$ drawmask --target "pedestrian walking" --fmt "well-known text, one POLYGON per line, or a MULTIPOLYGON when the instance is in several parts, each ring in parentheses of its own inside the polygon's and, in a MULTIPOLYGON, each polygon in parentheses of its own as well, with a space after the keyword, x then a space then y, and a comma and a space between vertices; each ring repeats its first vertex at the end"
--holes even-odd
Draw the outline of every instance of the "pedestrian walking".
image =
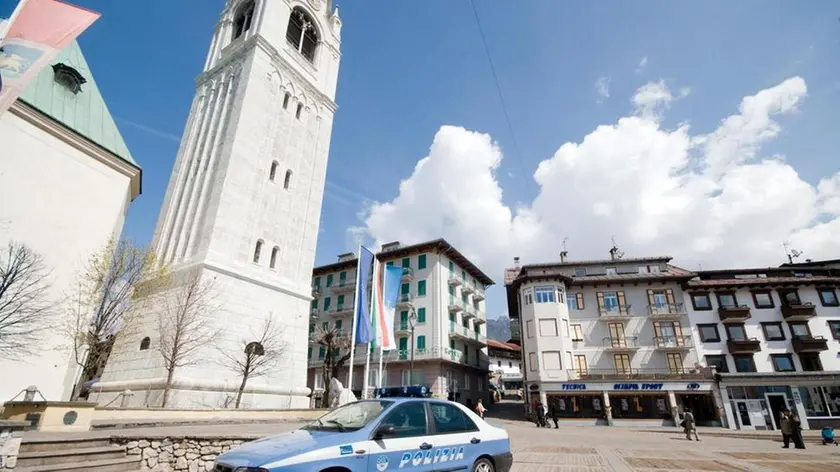
POLYGON ((543 421, 543 426, 546 427, 550 427, 548 422, 549 414, 549 409, 547 404, 542 404, 544 423, 543 421))
POLYGON ((536 423, 537 427, 545 427, 545 411, 542 404, 538 402, 535 407, 536 419, 536 423))
POLYGON ((554 422, 555 428, 555 429, 559 429, 558 422, 557 408, 556 407, 555 402, 551 402, 550 406, 549 407, 549 416, 552 420, 554 422))
POLYGON ((790 416, 790 412, 787 410, 782 410, 779 421, 780 425, 780 429, 783 437, 783 444, 782 448, 789 448, 791 437, 792 439, 793 425, 792 419, 790 416))
POLYGON ((792 439, 794 443, 796 449, 805 449, 804 440, 802 433, 801 421, 795 413, 791 413, 792 425, 792 439))
POLYGON ((475 412, 482 418, 480 419, 484 419, 485 417, 486 408, 484 407, 482 399, 478 399, 477 404, 475 408, 475 412))
POLYGON ((682 423, 685 435, 687 440, 691 441, 691 433, 693 432, 696 441, 700 441, 699 437, 697 432, 695 419, 691 410, 691 409, 686 408, 684 412, 683 419, 682 423))

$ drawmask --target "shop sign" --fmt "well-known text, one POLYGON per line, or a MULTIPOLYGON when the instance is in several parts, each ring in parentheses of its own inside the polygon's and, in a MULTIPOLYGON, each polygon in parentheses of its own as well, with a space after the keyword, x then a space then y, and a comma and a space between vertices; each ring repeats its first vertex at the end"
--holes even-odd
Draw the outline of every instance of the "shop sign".
POLYGON ((688 390, 696 390, 700 389, 700 384, 696 383, 689 383, 686 388, 688 390))
POLYGON ((586 384, 563 384, 562 386, 562 390, 585 390, 587 389, 586 384))
POLYGON ((794 388, 792 390, 795 403, 796 404, 801 404, 802 402, 798 389, 794 388))
POLYGON ((621 383, 619 384, 615 384, 613 387, 614 390, 662 390, 664 384, 660 383, 655 384, 649 383, 637 384, 639 383, 621 383))

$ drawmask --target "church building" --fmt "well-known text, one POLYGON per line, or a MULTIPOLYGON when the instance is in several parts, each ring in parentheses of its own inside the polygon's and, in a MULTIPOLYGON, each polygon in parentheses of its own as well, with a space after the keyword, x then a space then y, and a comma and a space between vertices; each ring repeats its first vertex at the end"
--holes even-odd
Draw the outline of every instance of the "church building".
MULTIPOLYGON (((230 406, 241 385, 240 376, 222 366, 226 354, 241 353, 247 344, 260 351, 257 332, 268 319, 282 330, 283 360, 269 374, 247 381, 242 398, 242 408, 303 408, 309 404, 306 377, 311 275, 314 261, 333 120, 340 53, 341 21, 329 0, 227 0, 213 34, 205 65, 197 79, 197 88, 152 242, 158 258, 177 282, 184 273, 198 273, 201 280, 212 281, 218 292, 218 309, 212 313, 212 325, 218 335, 202 346, 198 363, 175 370, 166 407, 199 408, 230 406)), ((93 386, 91 399, 106 404, 128 389, 132 390, 131 405, 161 407, 167 376, 158 348, 161 338, 155 309, 146 310, 133 331, 117 338, 101 381, 93 386)))

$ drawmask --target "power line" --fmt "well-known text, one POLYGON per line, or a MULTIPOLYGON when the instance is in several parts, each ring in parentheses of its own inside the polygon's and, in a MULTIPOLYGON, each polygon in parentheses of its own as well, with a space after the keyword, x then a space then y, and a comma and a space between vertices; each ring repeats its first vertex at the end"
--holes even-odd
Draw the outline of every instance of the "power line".
POLYGON ((482 42, 488 61, 497 91, 504 116, 506 122, 510 133, 519 165, 523 178, 526 174, 524 165, 522 161, 521 152, 510 118, 492 58, 476 6, 475 0, 470 0, 482 42))

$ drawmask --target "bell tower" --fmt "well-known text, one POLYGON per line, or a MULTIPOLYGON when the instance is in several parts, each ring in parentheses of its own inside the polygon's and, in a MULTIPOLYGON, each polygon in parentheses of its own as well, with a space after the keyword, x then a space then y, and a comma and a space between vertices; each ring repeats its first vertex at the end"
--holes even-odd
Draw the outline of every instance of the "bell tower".
MULTIPOLYGON (((282 329, 286 347, 283 361, 275 372, 249 383, 242 404, 252 408, 308 407, 306 380, 311 281, 325 182, 340 57, 341 21, 330 0, 228 0, 216 25, 204 67, 196 81, 196 92, 157 224, 153 243, 158 259, 174 273, 199 268, 203 278, 212 278, 218 290, 222 309, 213 317, 220 337, 201 354, 206 362, 176 370, 174 406, 192 407, 221 404, 237 381, 234 373, 227 372, 213 362, 220 348, 236 349, 269 315, 282 329)), ((155 321, 146 318, 137 331, 118 340, 98 388, 104 393, 144 385, 156 385, 166 377, 155 359, 155 349, 137 351, 140 340, 148 336, 155 344, 155 321)))

